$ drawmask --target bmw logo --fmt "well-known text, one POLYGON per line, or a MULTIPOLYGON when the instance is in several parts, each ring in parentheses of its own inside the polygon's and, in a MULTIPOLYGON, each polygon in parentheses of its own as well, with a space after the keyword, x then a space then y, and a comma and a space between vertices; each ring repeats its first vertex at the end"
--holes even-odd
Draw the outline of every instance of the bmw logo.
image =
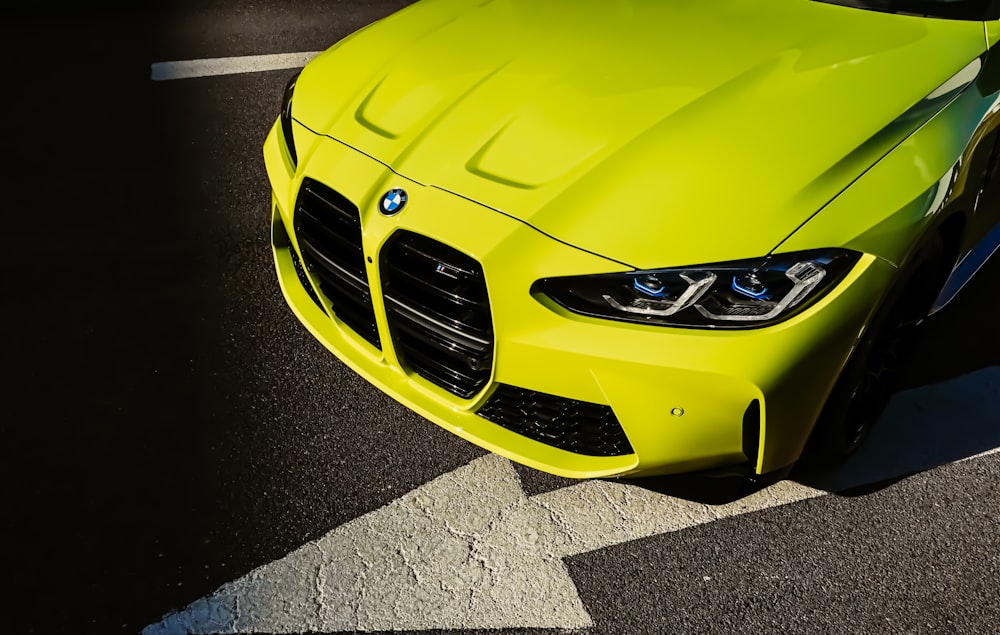
POLYGON ((389 216, 399 213, 404 207, 408 200, 408 195, 403 189, 395 188, 385 193, 381 199, 379 205, 382 214, 389 216))

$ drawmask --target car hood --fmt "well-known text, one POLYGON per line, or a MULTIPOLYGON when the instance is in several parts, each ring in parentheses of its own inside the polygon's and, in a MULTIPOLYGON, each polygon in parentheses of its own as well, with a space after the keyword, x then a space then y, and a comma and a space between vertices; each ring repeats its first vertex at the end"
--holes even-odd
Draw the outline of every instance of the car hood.
POLYGON ((518 219, 562 241, 628 265, 643 268, 685 265, 765 255, 922 122, 908 117, 889 125, 985 50, 983 24, 886 14, 804 0, 617 0, 567 3, 554 0, 424 0, 367 28, 320 55, 304 69, 296 89, 292 115, 305 126, 364 152, 410 179, 458 194, 518 219))

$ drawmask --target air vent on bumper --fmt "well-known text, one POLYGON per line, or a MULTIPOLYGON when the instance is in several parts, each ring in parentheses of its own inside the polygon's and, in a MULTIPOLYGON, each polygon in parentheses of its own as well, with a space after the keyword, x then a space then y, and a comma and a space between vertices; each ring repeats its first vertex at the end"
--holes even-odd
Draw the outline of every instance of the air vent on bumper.
POLYGON ((633 450, 613 411, 609 406, 575 400, 507 385, 501 384, 477 414, 482 417, 512 431, 537 441, 565 450, 583 455, 608 457, 632 454, 633 450))

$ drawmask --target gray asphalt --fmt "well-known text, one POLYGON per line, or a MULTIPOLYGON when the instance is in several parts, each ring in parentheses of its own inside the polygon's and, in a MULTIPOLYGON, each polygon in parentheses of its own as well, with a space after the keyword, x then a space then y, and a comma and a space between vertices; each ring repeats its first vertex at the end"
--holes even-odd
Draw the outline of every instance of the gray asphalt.
MULTIPOLYGON (((28 98, 9 100, 8 154, 16 166, 8 175, 8 292, 4 322, 9 351, 3 379, 8 405, 6 453, 9 580, 16 583, 8 629, 25 633, 134 633, 224 584, 485 453, 421 419, 357 378, 310 337, 285 306, 275 282, 267 238, 269 193, 259 150, 289 72, 281 71, 156 83, 148 81, 151 62, 210 57, 317 50, 406 2, 296 2, 270 6, 220 1, 155 13, 17 22, 5 44, 18 66, 9 82, 28 98), (55 43, 40 55, 38 42, 55 43)), ((1000 455, 992 455, 875 485, 570 557, 566 563, 596 624, 589 632, 989 633, 1000 625, 1000 455)), ((993 261, 954 304, 930 321, 907 381, 915 387, 1000 365, 993 293, 1000 278, 1000 263, 993 261)), ((569 481, 518 467, 527 494, 557 489, 569 481)), ((793 473, 804 484, 821 483, 823 474, 793 473)))

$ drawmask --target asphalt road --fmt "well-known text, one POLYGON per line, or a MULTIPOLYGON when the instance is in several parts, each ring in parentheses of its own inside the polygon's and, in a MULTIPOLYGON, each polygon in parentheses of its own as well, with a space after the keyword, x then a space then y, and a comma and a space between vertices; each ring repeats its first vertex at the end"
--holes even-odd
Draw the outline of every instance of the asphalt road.
MULTIPOLYGON (((7 567, 10 594, 4 624, 11 633, 133 633, 306 545, 474 461, 490 461, 485 452, 420 419, 355 376, 310 337, 285 306, 275 281, 268 242, 269 196, 260 149, 290 70, 157 82, 149 81, 153 62, 319 50, 406 2, 292 2, 265 6, 220 1, 189 9, 173 5, 154 13, 23 19, 10 25, 5 51, 12 66, 6 130, 8 224, 4 363, 7 567)), ((913 407, 933 412, 909 435, 904 415, 878 443, 873 476, 851 484, 839 474, 793 473, 789 483, 834 492, 575 553, 562 558, 594 633, 649 632, 995 632, 1000 620, 1000 454, 953 462, 1000 446, 999 366, 995 311, 1000 264, 995 258, 953 304, 929 321, 906 385, 931 396, 913 407)), ((575 483, 514 466, 523 494, 538 501, 575 483)), ((504 632, 526 631, 515 619, 504 632)))

